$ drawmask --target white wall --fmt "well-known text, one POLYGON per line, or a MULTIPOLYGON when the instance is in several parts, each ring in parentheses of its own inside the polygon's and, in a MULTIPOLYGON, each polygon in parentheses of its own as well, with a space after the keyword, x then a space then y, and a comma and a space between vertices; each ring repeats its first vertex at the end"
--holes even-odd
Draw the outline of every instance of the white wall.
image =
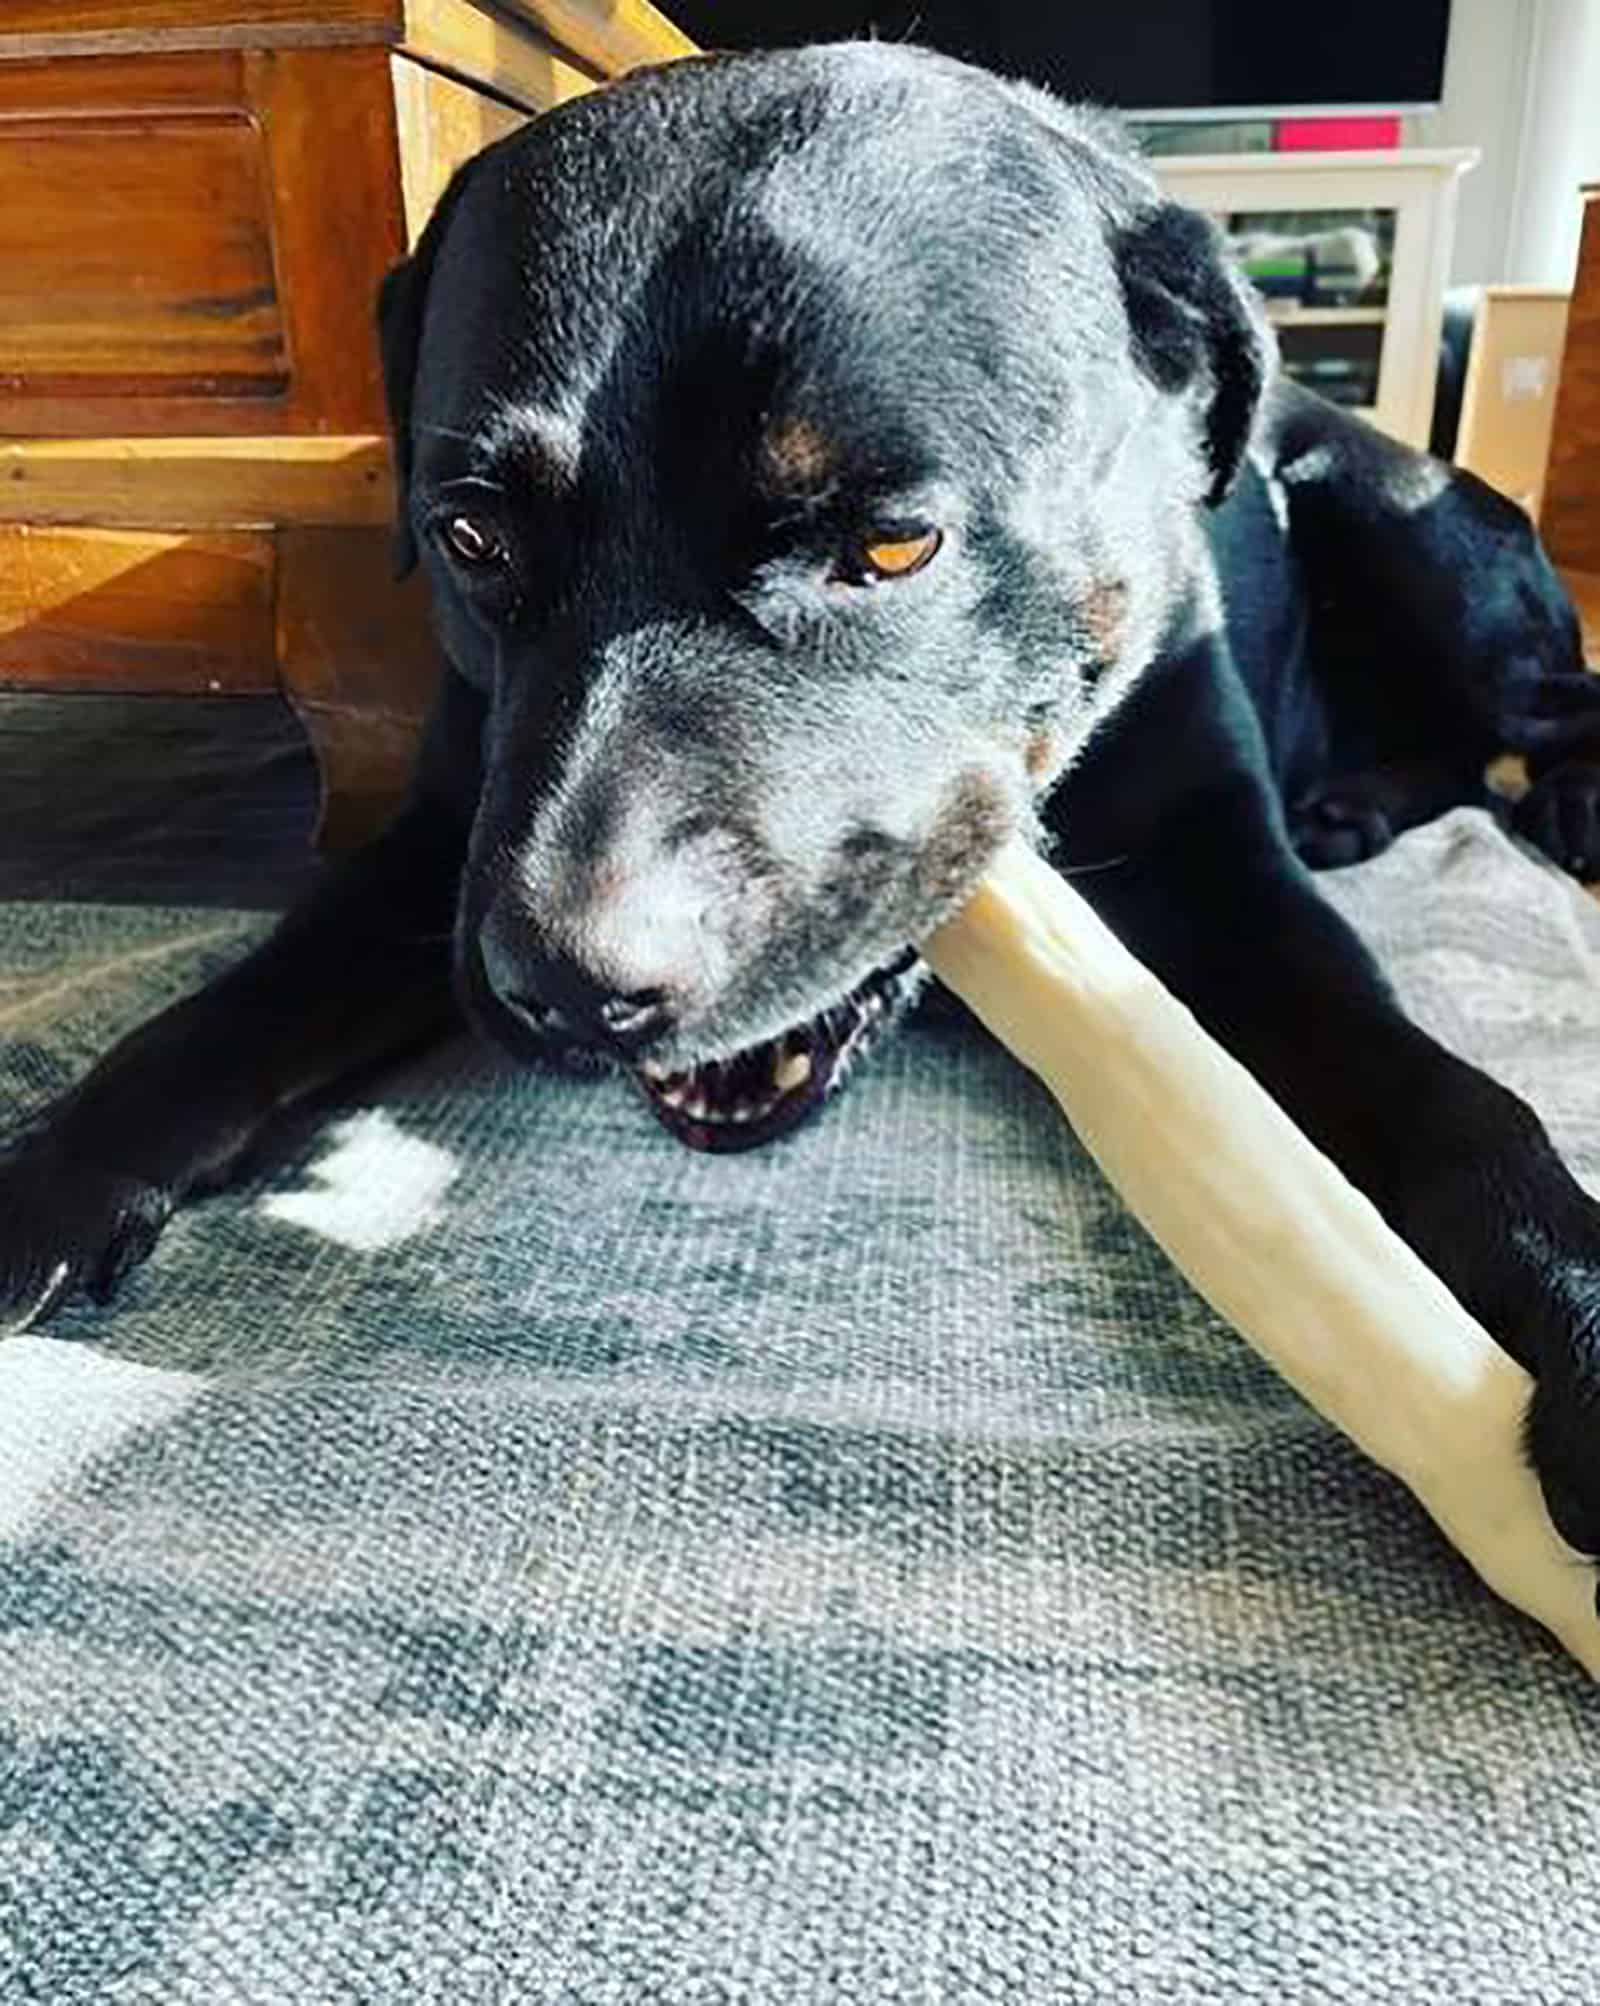
POLYGON ((1513 280, 1563 287, 1570 285, 1576 258, 1580 181, 1600 179, 1600 0, 1454 0, 1441 107, 1407 120, 1407 144, 1473 146, 1483 157, 1461 184, 1452 283, 1474 283, 1513 280))
POLYGON ((1522 126, 1522 141, 1511 209, 1506 278, 1568 288, 1575 270, 1581 221, 1578 185, 1600 178, 1600 0, 1536 0, 1522 126))
POLYGON ((1535 0, 1453 0, 1442 102, 1439 109, 1407 120, 1406 143, 1421 146, 1471 146, 1480 150, 1480 163, 1460 184, 1451 283, 1485 283, 1504 279, 1523 126, 1523 114, 1535 0))

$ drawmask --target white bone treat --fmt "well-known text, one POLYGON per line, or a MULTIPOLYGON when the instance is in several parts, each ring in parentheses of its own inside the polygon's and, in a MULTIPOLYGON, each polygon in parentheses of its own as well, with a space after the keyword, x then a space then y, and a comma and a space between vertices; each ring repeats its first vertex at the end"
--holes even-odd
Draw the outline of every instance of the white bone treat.
POLYGON ((1335 1166, 1046 862, 1014 838, 963 911, 933 934, 923 950, 934 971, 1046 1085, 1123 1199, 1201 1294, 1322 1414, 1408 1487, 1489 1587, 1548 1628, 1593 1678, 1600 1678, 1600 1630, 1593 1567, 1556 1533, 1520 1447, 1520 1428, 1532 1383, 1335 1166))

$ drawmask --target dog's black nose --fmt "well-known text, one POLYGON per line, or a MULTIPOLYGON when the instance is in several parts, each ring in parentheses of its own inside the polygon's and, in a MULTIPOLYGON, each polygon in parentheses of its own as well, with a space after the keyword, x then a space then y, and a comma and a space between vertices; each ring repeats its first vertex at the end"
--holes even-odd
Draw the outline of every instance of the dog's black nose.
POLYGON ((607 1045, 628 1054, 643 1046, 667 1024, 669 1014, 662 991, 646 991, 630 996, 604 994, 581 981, 566 979, 547 967, 538 972, 536 989, 528 986, 494 987, 501 1001, 540 1030, 556 1034, 565 1041, 607 1045))
POLYGON ((666 990, 653 986, 624 992, 570 958, 540 952, 516 930, 492 919, 481 935, 482 962, 490 988, 501 1003, 540 1030, 557 1033, 566 1039, 632 1052, 663 1030, 672 1015, 666 990))

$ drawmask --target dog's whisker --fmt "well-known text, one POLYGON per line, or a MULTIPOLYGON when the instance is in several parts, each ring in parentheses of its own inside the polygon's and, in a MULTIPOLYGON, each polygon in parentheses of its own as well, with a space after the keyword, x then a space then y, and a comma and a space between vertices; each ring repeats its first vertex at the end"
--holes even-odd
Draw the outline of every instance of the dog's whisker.
POLYGON ((1120 856, 1067 866, 1056 864, 1052 866, 1060 877, 1070 880, 1096 874, 1125 865, 1131 860, 1130 855, 1126 854, 1120 856))

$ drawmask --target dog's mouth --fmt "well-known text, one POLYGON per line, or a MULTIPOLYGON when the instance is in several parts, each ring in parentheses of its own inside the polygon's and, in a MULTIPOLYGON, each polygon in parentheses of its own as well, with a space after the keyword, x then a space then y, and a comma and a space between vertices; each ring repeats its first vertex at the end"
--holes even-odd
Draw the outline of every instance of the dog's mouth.
POLYGON ((676 1071, 648 1060, 628 1067, 654 1114, 671 1135, 693 1149, 727 1152, 756 1148, 786 1133, 816 1113, 916 992, 917 953, 909 948, 890 963, 875 970, 842 999, 802 1025, 728 1057, 676 1071))

